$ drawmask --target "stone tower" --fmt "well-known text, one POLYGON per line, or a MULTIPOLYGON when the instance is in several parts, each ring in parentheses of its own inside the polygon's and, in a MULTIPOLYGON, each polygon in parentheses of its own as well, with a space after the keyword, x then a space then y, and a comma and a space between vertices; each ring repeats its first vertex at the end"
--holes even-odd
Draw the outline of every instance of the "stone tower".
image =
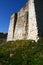
MULTIPOLYGON (((39 1, 35 0, 28 0, 28 2, 26 4, 19 12, 12 15, 10 21, 9 29, 7 39, 7 41, 12 41, 24 39, 29 39, 36 40, 36 42, 39 38, 38 34, 39 35, 38 31, 39 32, 38 26, 37 17, 38 16, 36 12, 36 8, 39 8, 35 5, 37 4, 38 5, 37 1, 38 2, 39 2, 40 5, 40 1, 38 0, 39 1)), ((42 32, 43 34, 43 31, 41 29, 40 27, 40 29, 42 32)))

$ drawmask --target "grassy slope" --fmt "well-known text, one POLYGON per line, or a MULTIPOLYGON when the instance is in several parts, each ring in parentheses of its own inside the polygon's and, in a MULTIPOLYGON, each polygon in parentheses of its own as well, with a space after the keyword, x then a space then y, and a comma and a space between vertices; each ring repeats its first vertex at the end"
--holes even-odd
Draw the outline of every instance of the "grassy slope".
POLYGON ((43 65, 43 39, 41 39, 36 43, 35 41, 29 40, 23 40, 12 42, 0 42, 0 65, 43 65))

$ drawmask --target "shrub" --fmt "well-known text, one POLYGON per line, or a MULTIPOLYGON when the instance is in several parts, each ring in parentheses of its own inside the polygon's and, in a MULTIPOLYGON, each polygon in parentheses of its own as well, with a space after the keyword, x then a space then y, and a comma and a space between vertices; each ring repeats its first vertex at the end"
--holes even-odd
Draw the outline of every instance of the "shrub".
POLYGON ((15 41, 9 42, 4 42, 1 44, 0 45, 0 64, 5 65, 43 65, 43 45, 41 41, 39 39, 38 42, 36 42, 33 40, 16 40, 18 41, 13 42, 15 41))

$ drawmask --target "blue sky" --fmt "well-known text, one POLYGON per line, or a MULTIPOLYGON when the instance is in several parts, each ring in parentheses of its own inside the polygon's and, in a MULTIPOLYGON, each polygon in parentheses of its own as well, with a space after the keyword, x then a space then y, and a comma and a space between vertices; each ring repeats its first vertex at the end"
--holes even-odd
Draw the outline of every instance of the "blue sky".
POLYGON ((28 0, 0 0, 0 32, 4 32, 4 33, 8 32, 8 29, 10 21, 10 16, 14 13, 19 11, 25 4, 28 0))

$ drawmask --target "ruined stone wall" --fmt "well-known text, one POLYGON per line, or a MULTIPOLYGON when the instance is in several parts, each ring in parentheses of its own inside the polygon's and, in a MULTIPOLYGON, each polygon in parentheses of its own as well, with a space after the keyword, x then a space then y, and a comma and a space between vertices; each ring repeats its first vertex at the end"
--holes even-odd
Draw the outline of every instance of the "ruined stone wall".
POLYGON ((26 26, 27 18, 26 20, 28 8, 28 4, 26 4, 18 13, 16 26, 14 34, 14 40, 20 39, 18 40, 22 39, 26 39, 26 29, 25 31, 26 26))
POLYGON ((43 5, 42 0, 28 0, 28 1, 24 7, 17 13, 13 14, 11 17, 9 29, 8 34, 7 40, 9 41, 12 40, 10 41, 14 40, 27 39, 37 40, 36 41, 40 38, 38 37, 42 37, 43 35, 43 5))
POLYGON ((35 7, 34 0, 29 0, 29 12, 28 23, 29 21, 28 30, 28 39, 38 40, 38 34, 37 23, 36 16, 35 7))
POLYGON ((16 16, 15 15, 15 14, 12 15, 10 21, 9 29, 7 39, 7 41, 9 41, 21 39, 25 39, 26 37, 26 31, 25 31, 27 19, 26 20, 28 8, 28 4, 26 2, 26 5, 18 12, 16 16))
POLYGON ((14 24, 15 14, 13 14, 10 19, 10 23, 8 32, 7 41, 12 41, 13 39, 13 34, 14 24))

